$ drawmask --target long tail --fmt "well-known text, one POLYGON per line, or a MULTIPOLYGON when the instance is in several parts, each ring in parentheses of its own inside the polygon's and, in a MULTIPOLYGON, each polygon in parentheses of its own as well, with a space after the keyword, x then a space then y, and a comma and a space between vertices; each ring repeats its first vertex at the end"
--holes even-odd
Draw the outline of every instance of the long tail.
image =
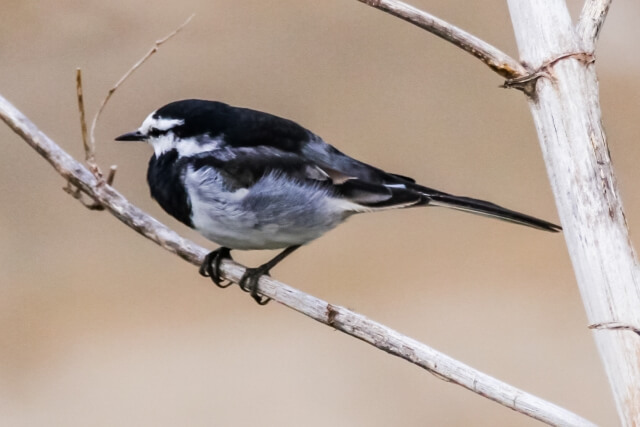
POLYGON ((556 224, 505 208, 487 201, 480 200, 467 197, 455 196, 415 184, 412 185, 413 189, 422 193, 427 200, 427 205, 437 206, 441 206, 499 219, 510 222, 523 225, 542 230, 552 232, 558 232, 563 229, 556 224))

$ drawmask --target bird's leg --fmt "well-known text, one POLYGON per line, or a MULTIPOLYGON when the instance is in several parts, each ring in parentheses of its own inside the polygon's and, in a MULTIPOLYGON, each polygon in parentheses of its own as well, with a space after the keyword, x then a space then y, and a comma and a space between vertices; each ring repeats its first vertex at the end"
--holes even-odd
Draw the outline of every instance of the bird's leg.
POLYGON ((256 268, 247 268, 239 282, 239 285, 244 291, 249 292, 256 302, 261 305, 267 304, 271 299, 263 296, 258 293, 258 284, 259 278, 263 275, 269 275, 270 269, 272 268, 294 251, 300 247, 300 245, 295 245, 287 248, 272 259, 266 263, 256 268))
POLYGON ((220 274, 220 264, 223 259, 232 259, 229 248, 225 247, 221 247, 206 255, 200 267, 199 272, 203 277, 210 277, 213 282, 220 288, 225 288, 233 284, 231 281, 227 281, 227 283, 223 283, 223 280, 220 274))

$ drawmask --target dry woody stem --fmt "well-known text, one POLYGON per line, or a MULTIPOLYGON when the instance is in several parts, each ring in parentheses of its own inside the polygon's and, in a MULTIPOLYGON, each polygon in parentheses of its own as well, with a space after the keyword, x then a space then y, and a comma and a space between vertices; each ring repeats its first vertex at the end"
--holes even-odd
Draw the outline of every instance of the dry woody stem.
POLYGON ((564 1, 550 0, 521 1, 507 0, 521 59, 534 68, 546 70, 546 75, 539 79, 528 101, 563 228, 563 233, 589 323, 595 325, 593 335, 606 372, 621 423, 625 426, 640 426, 640 342, 637 332, 640 328, 640 265, 631 241, 602 118, 593 49, 607 12, 610 1, 588 0, 576 26, 564 1))

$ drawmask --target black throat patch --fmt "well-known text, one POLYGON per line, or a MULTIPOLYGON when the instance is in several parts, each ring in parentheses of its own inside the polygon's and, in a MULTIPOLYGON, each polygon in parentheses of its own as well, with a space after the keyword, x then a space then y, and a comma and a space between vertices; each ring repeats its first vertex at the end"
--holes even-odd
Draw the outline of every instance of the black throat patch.
POLYGON ((151 195, 167 213, 188 226, 193 227, 191 219, 191 205, 181 177, 182 171, 180 166, 182 162, 178 162, 178 151, 174 149, 163 154, 158 157, 154 154, 150 160, 147 175, 147 180, 151 191, 151 195))

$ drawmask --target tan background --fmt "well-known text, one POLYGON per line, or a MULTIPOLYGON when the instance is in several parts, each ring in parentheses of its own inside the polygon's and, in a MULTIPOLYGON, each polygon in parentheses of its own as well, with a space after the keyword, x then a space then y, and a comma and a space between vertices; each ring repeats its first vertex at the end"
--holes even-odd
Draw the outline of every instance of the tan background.
MULTIPOLYGON (((0 125, 0 408, 2 425, 29 426, 143 426, 274 425, 343 426, 436 425, 523 426, 537 423, 275 304, 260 308, 235 287, 222 291, 197 275, 194 268, 138 236, 105 213, 89 212, 60 190, 64 183, 41 158, 5 127, 0 125)), ((163 213, 149 197, 144 175, 151 150, 147 145, 112 142, 113 137, 135 128, 149 112, 174 99, 201 97, 264 110, 296 120, 350 154, 391 171, 413 176, 421 183, 455 193, 480 197, 554 221, 558 220, 527 106, 521 93, 497 88, 503 81, 471 57, 419 29, 354 1, 193 0, 157 2, 141 1, 3 0, 0 18, 0 92, 75 156, 82 156, 74 84, 75 67, 84 68, 88 109, 93 112, 109 87, 153 44, 195 11, 196 19, 116 93, 97 130, 99 162, 119 165, 115 186, 135 203, 199 243, 214 247, 163 213)), ((575 283, 562 237, 451 211, 418 209, 358 217, 305 248, 274 270, 275 277, 336 304, 346 305, 501 379, 557 403, 603 425, 616 425, 617 418, 575 283)), ((639 2, 615 1, 599 44, 598 63, 605 122, 633 239, 639 241, 640 199, 637 193, 640 122, 639 2)), ((416 1, 412 3, 452 22, 516 55, 505 2, 416 1)), ((246 253, 239 260, 256 265, 272 254, 246 253)))

